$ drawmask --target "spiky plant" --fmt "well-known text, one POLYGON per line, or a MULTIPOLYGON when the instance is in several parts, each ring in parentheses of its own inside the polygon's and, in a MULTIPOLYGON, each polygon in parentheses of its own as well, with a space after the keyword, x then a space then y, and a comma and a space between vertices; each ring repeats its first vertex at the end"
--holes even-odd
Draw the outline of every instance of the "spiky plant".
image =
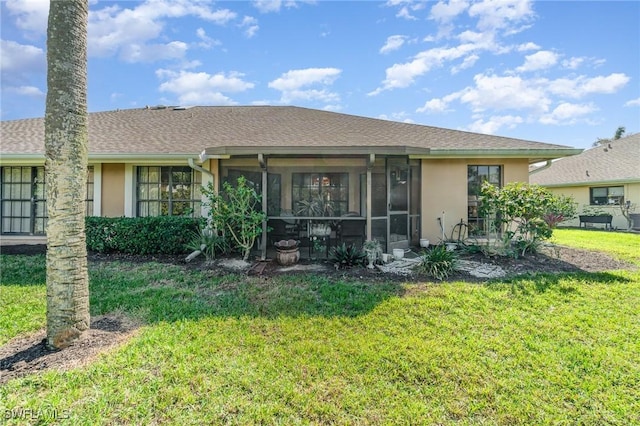
POLYGON ((332 248, 329 255, 329 260, 334 264, 337 269, 350 268, 356 266, 364 266, 367 258, 366 254, 361 249, 354 245, 347 245, 344 242, 340 245, 332 248))
POLYGON ((420 270, 428 275, 440 280, 447 278, 452 273, 455 271, 457 264, 457 257, 454 251, 448 251, 444 245, 439 245, 434 248, 425 252, 422 256, 422 260, 419 266, 420 270))

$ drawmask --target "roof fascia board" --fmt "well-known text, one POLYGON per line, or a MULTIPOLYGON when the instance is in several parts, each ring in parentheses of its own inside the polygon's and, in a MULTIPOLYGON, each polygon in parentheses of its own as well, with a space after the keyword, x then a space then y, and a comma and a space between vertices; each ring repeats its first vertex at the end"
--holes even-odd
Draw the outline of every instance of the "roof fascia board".
POLYGON ((321 147, 315 146, 300 146, 296 147, 286 146, 273 146, 249 147, 227 146, 225 147, 206 148, 201 158, 220 158, 220 156, 228 156, 256 155, 261 152, 264 155, 312 155, 323 156, 346 155, 367 155, 371 154, 382 155, 403 155, 428 154, 430 148, 419 148, 404 146, 325 146, 321 147))
MULTIPOLYGON (((144 162, 148 163, 183 162, 188 161, 188 159, 197 159, 199 154, 171 154, 173 153, 165 154, 93 154, 89 153, 88 158, 89 162, 106 162, 129 163, 137 163, 144 162)), ((23 163, 27 162, 44 164, 46 158, 41 154, 3 154, 0 158, 0 163, 7 164, 23 163)))
POLYGON ((412 155, 411 158, 420 159, 477 158, 526 158, 532 160, 533 163, 547 160, 580 154, 584 150, 570 148, 568 149, 538 149, 534 150, 526 149, 510 149, 490 150, 482 149, 478 150, 464 149, 431 149, 429 155, 412 155))
POLYGON ((593 181, 573 182, 569 183, 547 184, 540 184, 541 186, 548 187, 579 187, 586 186, 607 185, 607 186, 623 184, 632 184, 636 183, 640 184, 640 178, 630 178, 628 179, 605 180, 597 181, 593 181))

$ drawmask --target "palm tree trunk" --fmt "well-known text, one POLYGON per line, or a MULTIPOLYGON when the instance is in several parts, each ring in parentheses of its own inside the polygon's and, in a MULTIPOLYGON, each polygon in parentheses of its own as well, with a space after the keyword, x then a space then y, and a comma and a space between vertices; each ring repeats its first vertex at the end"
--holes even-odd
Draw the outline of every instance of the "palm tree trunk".
POLYGON ((50 5, 47 40, 48 85, 45 118, 45 161, 48 218, 47 233, 47 344, 50 349, 61 349, 70 345, 89 327, 89 298, 85 225, 85 202, 87 171, 87 143, 88 139, 86 94, 87 88, 87 40, 88 0, 51 0, 50 5))

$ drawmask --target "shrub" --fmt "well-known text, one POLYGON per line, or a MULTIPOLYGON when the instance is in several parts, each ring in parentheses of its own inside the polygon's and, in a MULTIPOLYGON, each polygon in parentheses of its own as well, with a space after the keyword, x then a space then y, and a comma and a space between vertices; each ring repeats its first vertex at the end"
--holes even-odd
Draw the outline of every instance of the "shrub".
POLYGON ((457 258, 455 252, 451 251, 448 251, 444 245, 439 245, 423 253, 421 262, 418 267, 422 272, 439 280, 446 278, 453 272, 455 271, 457 264, 457 258))
POLYGON ((85 224, 87 250, 101 252, 117 252, 133 254, 184 254, 187 250, 186 245, 192 237, 193 233, 198 231, 203 220, 178 216, 161 216, 157 217, 118 218, 96 217, 87 217, 85 224))
POLYGON ((366 254, 355 245, 347 245, 343 243, 340 245, 332 248, 329 255, 329 259, 334 265, 336 269, 349 268, 356 266, 364 266, 367 258, 366 254))
POLYGON ((204 255, 207 261, 209 261, 215 258, 216 253, 225 253, 228 249, 228 245, 226 240, 216 231, 210 227, 206 226, 192 233, 192 238, 185 247, 193 252, 187 257, 187 261, 189 261, 200 254, 204 255))
POLYGON ((560 221, 574 216, 576 209, 572 197, 557 196, 541 186, 518 182, 513 182, 499 188, 485 181, 481 188, 481 209, 483 216, 495 219, 498 225, 496 230, 501 230, 506 248, 511 244, 523 255, 528 251, 534 251, 541 241, 550 238, 553 232, 552 228, 560 221))
POLYGON ((225 181, 221 190, 217 193, 211 183, 203 188, 203 193, 207 198, 205 205, 209 207, 209 216, 212 227, 222 233, 226 240, 242 253, 243 260, 248 260, 252 248, 257 237, 262 234, 262 224, 266 219, 266 213, 257 209, 260 205, 261 197, 254 189, 250 187, 244 176, 240 176, 235 186, 225 181))

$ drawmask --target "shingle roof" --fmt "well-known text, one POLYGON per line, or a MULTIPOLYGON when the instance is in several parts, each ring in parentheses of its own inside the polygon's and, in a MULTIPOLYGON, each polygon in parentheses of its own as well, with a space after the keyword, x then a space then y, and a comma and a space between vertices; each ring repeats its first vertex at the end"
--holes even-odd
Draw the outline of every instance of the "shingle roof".
MULTIPOLYGON (((296 152, 309 148, 328 148, 328 155, 335 148, 353 147, 404 147, 425 152, 473 151, 494 152, 513 151, 524 157, 530 152, 534 155, 543 155, 554 158, 579 152, 570 147, 523 140, 357 116, 297 107, 271 106, 245 106, 237 107, 213 106, 181 109, 173 108, 145 108, 93 113, 89 114, 89 155, 123 154, 179 154, 198 155, 204 150, 253 149, 278 147, 296 152)), ((44 152, 44 118, 7 121, 1 123, 2 141, 1 154, 39 154, 44 152)))
POLYGON ((607 142, 600 146, 589 149, 578 155, 554 161, 550 167, 530 175, 530 182, 547 186, 573 186, 598 183, 615 182, 640 182, 640 133, 607 142))

